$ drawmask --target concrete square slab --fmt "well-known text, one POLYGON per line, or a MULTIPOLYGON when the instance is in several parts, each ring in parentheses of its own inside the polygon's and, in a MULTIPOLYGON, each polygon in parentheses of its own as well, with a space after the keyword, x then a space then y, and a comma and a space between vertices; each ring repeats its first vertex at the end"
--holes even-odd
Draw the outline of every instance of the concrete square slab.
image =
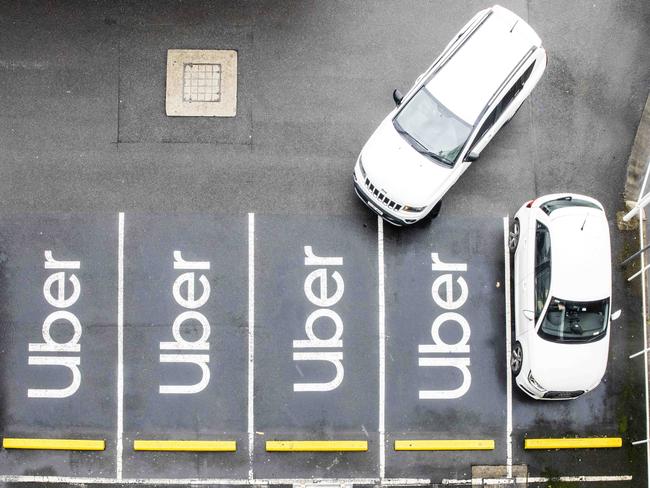
POLYGON ((171 116, 233 117, 236 115, 237 95, 237 51, 231 50, 191 50, 169 49, 167 55, 166 115, 171 116))
MULTIPOLYGON (((172 148, 174 143, 251 145, 252 141, 252 113, 251 108, 255 79, 251 76, 238 76, 232 79, 233 87, 236 83, 236 99, 232 100, 230 113, 237 116, 169 116, 166 103, 168 84, 166 69, 168 61, 168 48, 178 47, 191 52, 206 46, 217 46, 229 52, 236 52, 236 73, 251 73, 253 60, 253 41, 251 28, 245 25, 229 26, 210 23, 198 30, 188 26, 158 25, 137 25, 124 30, 120 40, 119 61, 120 65, 119 82, 118 142, 126 144, 137 143, 163 143, 172 148)), ((192 71, 197 64, 221 65, 219 81, 221 102, 199 101, 185 102, 186 105, 204 104, 208 106, 222 105, 228 89, 228 81, 224 76, 224 63, 217 58, 194 59, 192 71)), ((199 93, 199 84, 206 84, 204 80, 199 80, 193 71, 187 73, 188 86, 199 93)), ((178 87, 179 105, 183 104, 183 73, 181 65, 178 75, 178 87)), ((172 166, 178 166, 174 160, 172 166)))

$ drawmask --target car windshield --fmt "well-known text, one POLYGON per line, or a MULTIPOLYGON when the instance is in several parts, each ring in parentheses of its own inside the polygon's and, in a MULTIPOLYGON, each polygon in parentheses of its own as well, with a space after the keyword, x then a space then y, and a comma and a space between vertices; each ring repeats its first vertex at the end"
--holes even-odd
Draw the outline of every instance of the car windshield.
POLYGON ((554 297, 550 301, 538 333, 543 338, 555 342, 588 342, 600 339, 605 335, 606 329, 608 323, 609 299, 584 302, 565 301, 554 297))
POLYGON ((416 150, 445 164, 452 166, 469 136, 473 127, 461 120, 439 102, 435 98, 424 86, 413 97, 399 113, 393 121, 396 130, 406 138, 416 150))

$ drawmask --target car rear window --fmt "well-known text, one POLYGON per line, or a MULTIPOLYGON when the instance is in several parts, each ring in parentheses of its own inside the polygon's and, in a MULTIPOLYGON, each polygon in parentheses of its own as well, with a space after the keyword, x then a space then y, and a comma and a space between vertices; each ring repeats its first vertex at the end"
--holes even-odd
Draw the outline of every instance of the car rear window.
POLYGON ((602 211, 602 208, 596 204, 592 202, 585 200, 571 197, 570 195, 565 197, 549 201, 541 205, 540 204, 540 209, 549 215, 554 211, 558 209, 573 206, 578 206, 594 208, 602 211))

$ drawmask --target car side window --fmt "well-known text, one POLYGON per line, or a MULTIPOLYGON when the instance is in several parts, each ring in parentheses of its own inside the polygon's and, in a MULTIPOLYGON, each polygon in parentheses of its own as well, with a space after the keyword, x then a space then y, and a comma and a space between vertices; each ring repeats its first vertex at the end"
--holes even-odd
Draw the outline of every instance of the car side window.
POLYGON ((521 76, 508 91, 501 101, 494 108, 490 114, 483 123, 478 131, 474 140, 479 141, 482 137, 493 125, 506 108, 522 89, 530 75, 534 67, 535 63, 532 63, 531 65, 521 76))
POLYGON ((491 128, 494 123, 496 119, 496 111, 498 107, 495 107, 490 115, 486 119, 478 131, 474 141, 478 142, 487 131, 491 128))
POLYGON ((500 102, 497 107, 498 117, 516 97, 523 88, 531 73, 534 67, 535 63, 533 62, 513 85, 506 94, 500 102))
POLYGON ((550 235, 548 229, 545 225, 538 221, 536 225, 534 266, 535 264, 534 275, 535 316, 536 323, 542 312, 550 291, 551 275, 551 250, 550 235))

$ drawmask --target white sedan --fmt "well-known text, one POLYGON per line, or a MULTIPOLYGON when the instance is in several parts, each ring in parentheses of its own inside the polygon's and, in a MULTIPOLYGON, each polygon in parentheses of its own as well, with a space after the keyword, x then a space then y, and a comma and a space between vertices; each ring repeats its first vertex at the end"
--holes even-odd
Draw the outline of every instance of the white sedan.
POLYGON ((610 319, 615 320, 620 314, 620 310, 611 315, 611 256, 608 224, 602 205, 596 200, 587 196, 572 194, 552 194, 525 203, 517 212, 510 233, 509 245, 514 254, 515 318, 515 340, 512 348, 511 367, 517 384, 526 394, 536 399, 568 399, 575 398, 595 388, 600 382, 606 370, 610 335, 610 319))

